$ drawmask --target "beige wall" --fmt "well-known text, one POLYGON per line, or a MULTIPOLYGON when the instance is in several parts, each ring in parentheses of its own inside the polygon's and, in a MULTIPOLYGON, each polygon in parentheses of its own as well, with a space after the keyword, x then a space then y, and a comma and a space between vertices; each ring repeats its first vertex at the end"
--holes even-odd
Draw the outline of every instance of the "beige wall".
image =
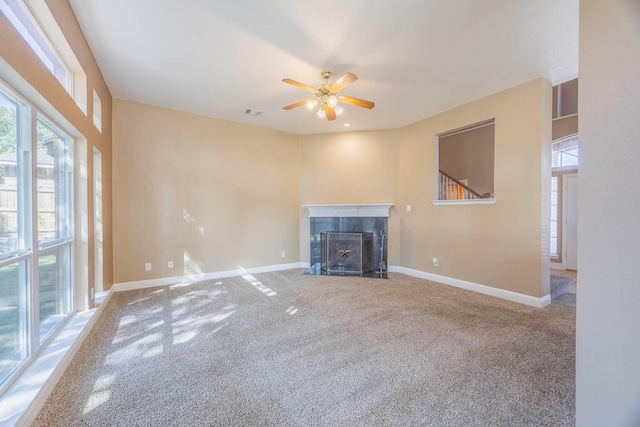
POLYGON ((115 99, 114 104, 114 225, 115 282, 123 282, 287 263, 299 262, 298 237, 299 222, 300 152, 296 135, 115 99), (152 271, 144 271, 144 262, 152 262, 152 271), (174 261, 174 269, 167 269, 168 260, 174 261), (284 249, 286 258, 280 257, 284 249))
MULTIPOLYGON (((400 130, 300 136, 301 160, 300 196, 301 204, 394 202, 389 222, 389 264, 456 278, 538 297, 546 296, 549 284, 548 225, 550 196, 551 86, 547 80, 539 79, 424 120, 400 130), (435 170, 435 135, 495 118, 495 205, 433 206, 435 170), (435 268, 430 262, 435 255, 441 259, 441 267, 435 268), (412 211, 407 213, 406 206, 410 203, 412 211)), ((300 228, 301 260, 308 260, 308 214, 302 209, 300 228)))
POLYGON ((115 281, 122 282, 301 261, 309 261, 309 219, 304 204, 394 203, 389 222, 389 263, 539 297, 548 294, 548 230, 551 122, 551 86, 546 80, 539 79, 427 119, 400 130, 298 136, 120 100, 114 102, 115 281), (434 135, 495 117, 495 205, 434 206, 434 135), (441 266, 435 269, 430 261, 435 255, 441 259, 441 266), (144 262, 152 262, 153 271, 144 272, 144 262), (167 260, 174 260, 174 270, 166 268, 167 260), (287 250, 287 259, 280 258, 280 250, 287 250))
POLYGON ((399 184, 398 205, 412 204, 412 212, 398 209, 401 243, 399 265, 410 268, 538 297, 548 294, 548 218, 551 169, 550 165, 551 117, 551 84, 543 78, 521 85, 418 122, 401 130, 399 148, 399 184), (430 201, 434 199, 434 137, 439 133, 495 118, 495 205, 435 206, 430 201), (440 258, 440 267, 434 267, 431 260, 434 256, 440 258))
POLYGON ((468 186, 481 196, 486 193, 494 193, 494 142, 495 126, 490 125, 445 137, 439 137, 439 169, 457 180, 468 179, 468 186))
MULTIPOLYGON (((87 114, 85 115, 56 79, 47 69, 6 19, 4 15, 0 13, 0 56, 11 68, 2 76, 20 91, 29 92, 34 89, 34 95, 23 93, 48 115, 60 124, 69 123, 74 129, 71 133, 79 139, 86 139, 87 152, 92 153, 94 146, 101 151, 103 162, 103 215, 104 239, 104 286, 108 289, 113 282, 112 271, 113 264, 111 198, 111 95, 68 2, 64 0, 59 1, 47 0, 46 2, 87 77, 87 114), (94 88, 102 100, 102 111, 103 133, 94 128, 91 96, 94 88), (15 72, 18 78, 10 77, 15 72)), ((90 154, 87 159, 88 173, 88 190, 85 196, 88 200, 88 256, 89 262, 86 269, 89 279, 89 288, 94 285, 93 222, 93 160, 90 154)), ((82 237, 76 232, 76 239, 82 237)), ((76 164, 76 173, 80 172, 76 164)))
MULTIPOLYGON (((304 135, 300 136, 301 161, 300 166, 300 205, 311 204, 355 204, 394 203, 397 198, 398 184, 398 141, 400 130, 382 130, 367 132, 352 132, 336 134, 304 135)), ((397 265, 399 260, 399 233, 397 227, 397 215, 392 214, 397 207, 392 207, 388 233, 389 239, 388 256, 389 264, 397 265)), ((307 210, 301 208, 300 239, 301 260, 309 262, 309 219, 307 210)))

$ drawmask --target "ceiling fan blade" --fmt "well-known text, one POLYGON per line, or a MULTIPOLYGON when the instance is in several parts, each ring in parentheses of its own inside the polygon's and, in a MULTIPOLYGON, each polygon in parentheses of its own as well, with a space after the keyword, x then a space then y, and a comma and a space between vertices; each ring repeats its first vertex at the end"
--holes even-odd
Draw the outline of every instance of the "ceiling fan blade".
POLYGON ((335 111, 334 108, 333 108, 328 105, 326 105, 325 104, 324 109, 326 113, 327 120, 332 121, 332 120, 336 120, 337 116, 335 111))
POLYGON ((306 99, 283 107, 284 110, 289 110, 300 106, 305 104, 310 100, 306 99))
POLYGON ((303 89, 315 94, 317 90, 316 89, 304 84, 291 79, 286 78, 281 81, 296 86, 303 89))
POLYGON ((369 109, 373 109, 375 107, 375 103, 374 102, 361 99, 347 96, 338 96, 338 101, 341 102, 352 105, 369 109))
POLYGON ((357 80, 359 78, 354 74, 347 72, 335 82, 330 86, 330 91, 334 93, 338 92, 357 80))
POLYGON ((335 82, 330 86, 330 91, 334 93, 338 93, 338 92, 357 80, 358 78, 357 76, 351 73, 347 72, 346 74, 341 77, 335 82))

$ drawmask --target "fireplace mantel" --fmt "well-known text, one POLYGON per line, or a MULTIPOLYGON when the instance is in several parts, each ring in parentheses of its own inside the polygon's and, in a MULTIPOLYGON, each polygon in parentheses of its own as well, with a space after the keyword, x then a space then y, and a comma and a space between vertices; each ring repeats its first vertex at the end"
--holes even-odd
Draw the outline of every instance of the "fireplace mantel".
POLYGON ((389 211, 393 203, 381 203, 379 204, 333 204, 311 205, 303 205, 309 211, 309 217, 389 217, 389 211))

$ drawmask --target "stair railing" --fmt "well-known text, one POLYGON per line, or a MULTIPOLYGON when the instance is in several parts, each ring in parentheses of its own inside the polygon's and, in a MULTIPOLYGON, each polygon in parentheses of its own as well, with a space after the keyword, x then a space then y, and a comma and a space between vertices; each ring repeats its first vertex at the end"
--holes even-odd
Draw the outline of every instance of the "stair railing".
POLYGON ((464 184, 447 174, 441 170, 439 170, 439 191, 438 200, 464 200, 481 199, 482 196, 464 184))

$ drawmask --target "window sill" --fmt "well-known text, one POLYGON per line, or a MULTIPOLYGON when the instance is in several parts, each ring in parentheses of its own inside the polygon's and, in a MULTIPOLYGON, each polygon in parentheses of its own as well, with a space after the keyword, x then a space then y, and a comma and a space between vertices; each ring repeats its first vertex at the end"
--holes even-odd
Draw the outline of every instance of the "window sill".
POLYGON ((496 203, 495 197, 490 199, 484 199, 462 200, 432 200, 432 204, 435 206, 446 205, 492 205, 496 203))
POLYGON ((111 290, 95 296, 97 308, 76 313, 58 332, 56 336, 50 343, 45 346, 0 398, 0 422, 3 426, 28 425, 33 421, 84 340, 102 312, 112 294, 111 290))

